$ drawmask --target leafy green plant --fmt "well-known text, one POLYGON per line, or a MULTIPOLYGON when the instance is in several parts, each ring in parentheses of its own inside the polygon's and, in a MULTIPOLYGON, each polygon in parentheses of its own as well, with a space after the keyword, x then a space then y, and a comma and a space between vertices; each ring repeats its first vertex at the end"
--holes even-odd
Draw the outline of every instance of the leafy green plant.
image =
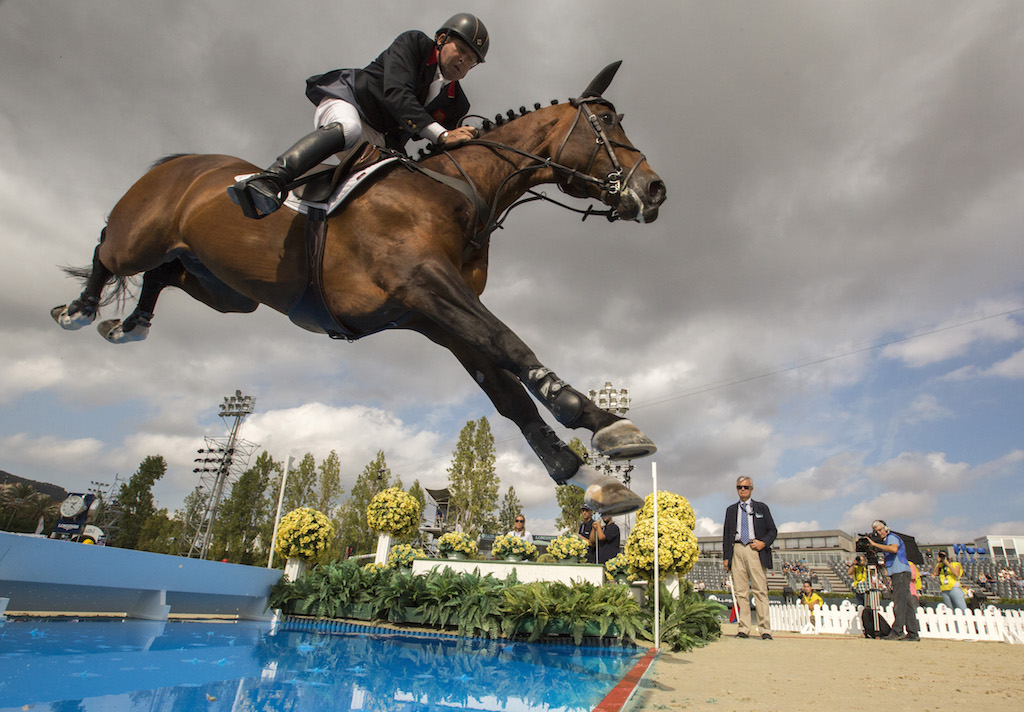
POLYGON ((682 586, 679 599, 674 598, 669 592, 665 584, 660 584, 660 608, 659 615, 661 644, 668 647, 673 651, 688 651, 695 647, 701 647, 719 638, 721 634, 721 618, 728 609, 720 603, 703 599, 688 586, 682 586))

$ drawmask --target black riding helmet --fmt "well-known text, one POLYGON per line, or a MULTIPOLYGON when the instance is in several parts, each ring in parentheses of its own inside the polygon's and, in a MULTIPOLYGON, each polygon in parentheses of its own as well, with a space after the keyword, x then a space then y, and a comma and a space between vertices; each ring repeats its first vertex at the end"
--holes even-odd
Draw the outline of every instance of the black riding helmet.
POLYGON ((458 13, 446 21, 435 33, 435 37, 443 33, 447 35, 453 34, 463 40, 472 48, 476 55, 479 63, 483 63, 489 47, 489 34, 485 26, 475 15, 468 13, 458 13))

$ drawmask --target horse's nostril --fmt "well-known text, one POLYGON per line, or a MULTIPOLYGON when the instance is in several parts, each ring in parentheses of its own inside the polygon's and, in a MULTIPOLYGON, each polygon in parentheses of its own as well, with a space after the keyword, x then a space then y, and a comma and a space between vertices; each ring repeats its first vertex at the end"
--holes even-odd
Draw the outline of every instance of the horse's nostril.
POLYGON ((667 195, 665 185, 662 180, 652 181, 649 186, 649 193, 650 197, 655 203, 659 205, 665 201, 667 195))

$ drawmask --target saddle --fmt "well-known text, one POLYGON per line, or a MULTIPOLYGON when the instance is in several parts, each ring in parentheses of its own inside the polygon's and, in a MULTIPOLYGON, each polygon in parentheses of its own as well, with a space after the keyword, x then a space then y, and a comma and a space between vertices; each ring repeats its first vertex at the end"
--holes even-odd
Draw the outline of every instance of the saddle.
POLYGON ((393 166, 398 165, 423 174, 440 183, 463 193, 473 205, 481 227, 476 232, 466 249, 470 251, 481 249, 497 225, 493 220, 490 208, 481 198, 464 173, 462 179, 448 176, 426 168, 404 157, 364 142, 339 156, 341 161, 336 168, 315 168, 289 186, 291 193, 285 201, 286 207, 306 214, 305 240, 307 260, 307 277, 305 289, 288 313, 289 319, 298 326, 316 333, 327 333, 331 338, 353 340, 398 325, 401 320, 364 332, 355 331, 340 322, 327 309, 323 287, 323 257, 326 239, 328 216, 345 202, 356 186, 372 174, 383 175, 393 166))

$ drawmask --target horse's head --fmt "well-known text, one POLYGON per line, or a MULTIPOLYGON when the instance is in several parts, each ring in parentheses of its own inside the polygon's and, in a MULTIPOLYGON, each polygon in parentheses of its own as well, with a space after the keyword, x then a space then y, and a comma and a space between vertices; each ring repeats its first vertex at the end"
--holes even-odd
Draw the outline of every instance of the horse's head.
POLYGON ((659 175, 652 170, 642 152, 629 141, 622 127, 622 115, 616 113, 614 106, 602 96, 622 62, 615 62, 601 71, 579 98, 570 101, 575 110, 573 117, 567 117, 567 130, 553 156, 555 163, 573 170, 556 172, 558 185, 567 193, 576 197, 593 197, 614 209, 616 218, 652 223, 657 217, 660 205, 666 200, 666 188, 659 175))

